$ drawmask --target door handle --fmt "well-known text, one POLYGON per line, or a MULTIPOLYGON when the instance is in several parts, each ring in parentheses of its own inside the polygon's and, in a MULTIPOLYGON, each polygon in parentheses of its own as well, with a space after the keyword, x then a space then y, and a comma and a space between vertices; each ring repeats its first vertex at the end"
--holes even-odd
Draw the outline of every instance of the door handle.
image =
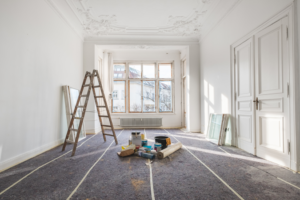
POLYGON ((254 103, 256 103, 256 110, 258 110, 258 107, 259 101, 257 97, 256 100, 253 100, 254 103))

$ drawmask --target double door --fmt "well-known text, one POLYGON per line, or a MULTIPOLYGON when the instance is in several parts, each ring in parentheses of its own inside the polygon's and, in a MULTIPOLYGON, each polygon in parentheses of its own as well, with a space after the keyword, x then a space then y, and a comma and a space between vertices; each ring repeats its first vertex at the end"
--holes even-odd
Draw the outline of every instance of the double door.
POLYGON ((237 139, 238 147, 243 149, 259 157, 266 159, 284 166, 290 167, 290 158, 289 151, 290 143, 289 120, 289 79, 288 46, 288 19, 285 17, 262 30, 246 41, 239 45, 234 49, 235 59, 235 102, 237 139))

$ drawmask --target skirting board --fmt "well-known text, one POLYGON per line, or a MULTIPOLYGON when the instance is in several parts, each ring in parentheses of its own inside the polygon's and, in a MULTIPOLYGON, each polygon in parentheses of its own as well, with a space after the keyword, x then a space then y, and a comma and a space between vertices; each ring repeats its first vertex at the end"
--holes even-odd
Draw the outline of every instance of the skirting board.
POLYGON ((64 139, 61 139, 54 142, 49 143, 37 148, 33 149, 21 154, 6 160, 0 162, 0 172, 4 171, 10 168, 27 160, 45 152, 60 145, 64 142, 64 139))

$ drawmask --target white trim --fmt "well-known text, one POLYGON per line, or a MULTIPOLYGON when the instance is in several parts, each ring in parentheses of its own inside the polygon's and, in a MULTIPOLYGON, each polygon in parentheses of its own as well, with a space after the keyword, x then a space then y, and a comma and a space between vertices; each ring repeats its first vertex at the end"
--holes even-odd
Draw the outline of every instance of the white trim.
POLYGON ((69 21, 59 9, 57 5, 52 1, 54 0, 46 0, 44 1, 48 2, 49 6, 52 7, 64 22, 73 30, 80 39, 82 41, 84 41, 83 33, 82 35, 69 21))
POLYGON ((231 56, 231 66, 230 70, 231 70, 230 74, 231 84, 231 113, 233 117, 232 123, 233 139, 234 137, 233 143, 236 147, 236 142, 237 134, 235 122, 236 115, 235 106, 235 85, 234 76, 235 72, 234 63, 234 48, 243 42, 252 37, 257 33, 267 27, 286 16, 288 17, 289 29, 289 40, 288 38, 289 43, 290 79, 290 96, 289 100, 290 105, 289 109, 290 109, 289 113, 290 117, 290 137, 294 143, 291 143, 292 148, 291 149, 291 158, 290 156, 291 166, 290 164, 292 170, 300 170, 294 167, 297 166, 297 164, 299 169, 300 158, 297 158, 296 143, 297 129, 299 133, 299 127, 296 127, 296 122, 298 121, 299 115, 295 110, 297 108, 296 99, 296 95, 299 95, 299 85, 296 84, 299 78, 299 74, 297 74, 298 70, 298 66, 293 62, 295 62, 294 35, 294 3, 293 3, 266 21, 249 33, 234 43, 230 46, 231 56))
POLYGON ((6 169, 23 162, 44 152, 50 149, 62 144, 64 142, 64 138, 61 138, 61 139, 45 144, 34 149, 30 150, 18 155, 0 162, 0 171, 2 171, 6 170, 6 169))

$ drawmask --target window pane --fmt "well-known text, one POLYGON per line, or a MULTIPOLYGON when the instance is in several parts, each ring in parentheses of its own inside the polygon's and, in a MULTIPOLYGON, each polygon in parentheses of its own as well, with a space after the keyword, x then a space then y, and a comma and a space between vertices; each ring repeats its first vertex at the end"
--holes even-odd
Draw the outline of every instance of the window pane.
POLYGON ((160 81, 159 84, 159 108, 160 112, 168 112, 172 111, 172 82, 170 81, 160 81))
POLYGON ((155 65, 153 64, 143 64, 143 78, 155 78, 155 65))
POLYGON ((114 64, 114 78, 116 79, 121 78, 125 78, 125 64, 114 64))
POLYGON ((125 86, 125 81, 114 81, 114 90, 112 96, 112 102, 113 109, 112 107, 112 112, 125 112, 125 92, 124 94, 125 86))
POLYGON ((129 67, 129 78, 141 78, 141 65, 139 64, 130 64, 129 67))
POLYGON ((155 81, 143 81, 143 112, 155 112, 155 81))
POLYGON ((172 65, 170 64, 159 64, 159 78, 172 78, 172 65))
POLYGON ((141 81, 130 81, 130 112, 141 112, 141 81))

